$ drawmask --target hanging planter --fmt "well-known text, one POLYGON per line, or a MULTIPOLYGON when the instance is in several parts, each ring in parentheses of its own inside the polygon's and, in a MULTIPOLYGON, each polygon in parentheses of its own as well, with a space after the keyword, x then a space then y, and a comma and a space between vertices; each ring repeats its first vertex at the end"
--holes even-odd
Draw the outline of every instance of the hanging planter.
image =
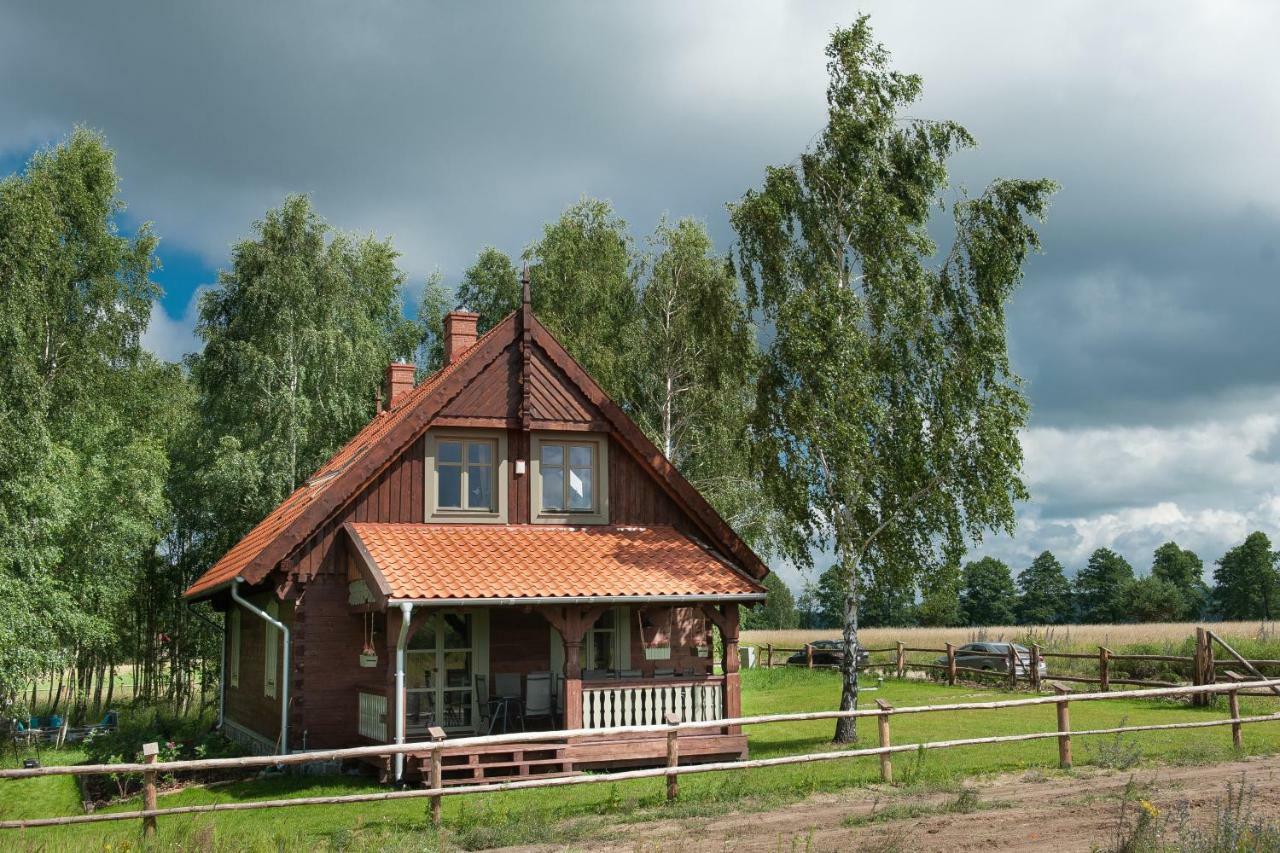
POLYGON ((671 660, 672 608, 653 608, 643 607, 636 610, 636 616, 646 661, 664 661, 671 660))

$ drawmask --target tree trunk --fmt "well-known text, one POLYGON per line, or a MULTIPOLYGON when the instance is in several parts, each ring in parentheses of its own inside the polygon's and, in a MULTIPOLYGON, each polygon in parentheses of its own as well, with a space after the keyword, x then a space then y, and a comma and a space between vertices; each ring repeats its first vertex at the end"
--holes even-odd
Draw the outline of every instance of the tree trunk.
MULTIPOLYGON (((846 559, 842 561, 848 576, 848 589, 845 601, 841 671, 842 677, 842 688, 839 709, 843 711, 857 710, 858 690, 857 650, 858 646, 858 578, 856 568, 846 559)), ((855 743, 857 739, 856 717, 845 717, 837 720, 834 742, 844 744, 855 743)))

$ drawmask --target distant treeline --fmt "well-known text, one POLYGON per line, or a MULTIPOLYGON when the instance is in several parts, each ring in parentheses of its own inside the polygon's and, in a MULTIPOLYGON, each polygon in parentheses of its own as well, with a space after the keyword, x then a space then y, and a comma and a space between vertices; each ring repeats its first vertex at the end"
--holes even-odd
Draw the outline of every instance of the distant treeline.
MULTIPOLYGON (((1009 565, 993 557, 984 557, 927 579, 923 589, 895 587, 877 582, 875 577, 865 578, 859 621, 863 627, 1170 622, 1204 619, 1241 620, 1276 618, 1280 585, 1280 558, 1263 532, 1254 532, 1215 562, 1212 587, 1205 583, 1202 558, 1170 541, 1155 550, 1149 574, 1139 577, 1130 563, 1109 548, 1097 548, 1073 579, 1068 579, 1060 561, 1047 550, 1015 576, 1009 565)), ((777 576, 769 577, 769 604, 750 613, 746 620, 750 629, 838 628, 842 625, 845 588, 835 566, 805 587, 798 600, 777 576)))

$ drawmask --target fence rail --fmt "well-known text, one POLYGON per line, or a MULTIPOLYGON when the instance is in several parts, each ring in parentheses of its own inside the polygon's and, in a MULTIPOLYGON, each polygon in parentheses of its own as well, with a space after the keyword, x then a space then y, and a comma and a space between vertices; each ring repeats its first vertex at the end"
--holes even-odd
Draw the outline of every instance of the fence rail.
POLYGON ((1280 690, 1280 679, 1114 692, 1072 693, 1065 685, 1053 683, 1055 694, 1016 699, 936 705, 893 707, 879 700, 875 709, 760 715, 712 721, 681 721, 670 715, 665 725, 630 726, 616 730, 620 733, 666 733, 668 745, 667 766, 607 773, 444 787, 435 772, 427 787, 411 790, 158 808, 154 797, 158 773, 300 764, 337 759, 429 751, 435 768, 442 749, 561 739, 583 735, 582 729, 519 733, 394 745, 390 744, 284 755, 158 762, 154 743, 144 746, 144 762, 100 765, 78 765, 0 770, 0 781, 55 775, 85 775, 140 772, 144 774, 143 809, 134 811, 0 821, 0 830, 141 819, 145 836, 154 833, 158 817, 245 810, 430 798, 432 820, 438 824, 441 797, 535 788, 614 783, 629 779, 665 778, 668 799, 677 798, 679 775, 782 766, 878 755, 882 780, 892 781, 892 756, 897 753, 1057 738, 1060 766, 1071 767, 1071 737, 1231 726, 1234 746, 1242 747, 1242 725, 1280 720, 1280 713, 1241 717, 1237 698, 1244 688, 1280 690), (679 733, 731 725, 759 725, 787 722, 876 717, 879 743, 876 747, 679 766, 679 733), (1043 732, 898 744, 891 743, 890 721, 893 717, 914 714, 1014 708, 1049 704, 1055 708, 1056 726, 1043 732), (1077 730, 1070 729, 1069 704, 1126 698, 1209 697, 1224 694, 1229 698, 1227 718, 1077 730))
MULTIPOLYGON (((891 653, 894 658, 857 664, 859 670, 892 670, 901 678, 908 670, 945 671, 945 680, 953 686, 962 673, 1001 680, 1014 687, 1023 682, 1037 690, 1048 679, 1098 685, 1104 693, 1113 686, 1166 687, 1185 685, 1189 682, 1137 677, 1124 664, 1128 662, 1183 664, 1190 672, 1190 685, 1216 684, 1219 668, 1242 667, 1255 679, 1265 678, 1258 667, 1280 666, 1277 659, 1245 659, 1213 630, 1196 628, 1193 655, 1177 655, 1115 652, 1104 646, 1098 646, 1098 652, 1067 652, 1045 651, 1038 644, 1032 643, 1027 653, 1018 653, 1011 647, 998 666, 980 668, 959 664, 957 645, 948 642, 944 648, 912 647, 900 641, 893 647, 860 649, 870 655, 891 653), (1050 659, 1097 662, 1095 674, 1073 671, 1040 673, 1040 664, 1050 659), (936 654, 942 657, 933 662, 908 659, 909 654, 936 654), (1230 659, 1215 660, 1215 644, 1228 654, 1230 659)), ((767 644, 757 647, 757 658, 762 666, 834 667, 835 663, 814 661, 827 650, 816 650, 812 643, 790 648, 767 644), (802 655, 802 661, 792 663, 790 658, 802 655)), ((995 660, 1001 655, 977 653, 973 656, 995 660)), ((1271 692, 1280 695, 1280 688, 1271 692)))

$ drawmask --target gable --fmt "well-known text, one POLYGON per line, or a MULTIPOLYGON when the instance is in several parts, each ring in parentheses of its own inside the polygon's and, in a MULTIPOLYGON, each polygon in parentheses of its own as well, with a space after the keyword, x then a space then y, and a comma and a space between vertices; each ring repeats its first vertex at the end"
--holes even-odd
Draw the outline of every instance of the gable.
POLYGON ((606 423, 604 416, 575 383, 571 381, 540 346, 534 345, 530 353, 529 390, 529 413, 532 419, 540 421, 587 426, 606 423))
MULTIPOLYGON (((344 521, 391 521, 420 520, 405 474, 421 482, 421 466, 414 467, 411 449, 434 424, 505 426, 513 430, 512 452, 528 456, 527 435, 519 439, 519 428, 607 431, 619 452, 610 456, 610 504, 629 508, 620 522, 670 525, 683 529, 731 558, 757 580, 767 574, 767 567, 534 316, 527 303, 490 330, 456 360, 400 398, 390 412, 381 412, 305 484, 247 535, 183 594, 189 599, 210 594, 239 578, 256 584, 284 562, 296 571, 302 561, 315 571, 313 547, 318 539, 331 548, 332 536, 344 521)), ((518 510, 511 522, 528 522, 518 510)))
POLYGON ((521 359, 518 343, 513 339, 499 356, 470 381, 440 412, 438 417, 457 418, 473 418, 510 420, 518 417, 521 395, 520 381, 521 359))

